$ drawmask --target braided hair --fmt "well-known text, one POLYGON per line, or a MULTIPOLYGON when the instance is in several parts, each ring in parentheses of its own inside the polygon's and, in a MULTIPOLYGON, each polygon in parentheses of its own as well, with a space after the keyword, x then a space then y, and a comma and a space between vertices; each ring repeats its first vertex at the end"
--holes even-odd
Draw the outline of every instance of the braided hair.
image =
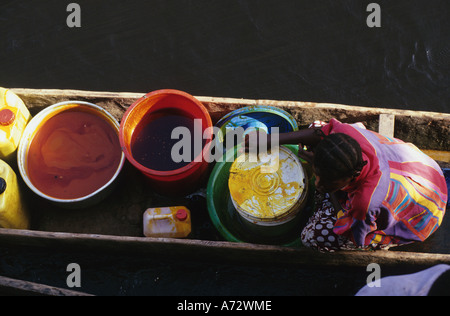
POLYGON ((322 139, 315 148, 314 153, 314 160, 313 162, 315 170, 323 177, 331 181, 349 177, 352 178, 359 176, 363 168, 367 163, 367 161, 363 161, 361 148, 358 142, 348 135, 341 133, 331 134, 327 136, 320 131, 322 139))

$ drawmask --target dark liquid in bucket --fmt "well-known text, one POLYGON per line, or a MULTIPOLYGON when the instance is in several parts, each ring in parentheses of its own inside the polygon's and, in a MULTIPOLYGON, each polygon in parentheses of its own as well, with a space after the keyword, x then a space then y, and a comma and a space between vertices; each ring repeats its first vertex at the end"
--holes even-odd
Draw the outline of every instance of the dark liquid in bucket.
POLYGON ((175 109, 160 111, 146 115, 137 126, 132 136, 131 149, 133 157, 140 164, 150 169, 158 171, 171 171, 179 169, 186 166, 196 158, 200 154, 205 142, 202 138, 202 134, 195 136, 194 129, 194 118, 190 117, 187 113, 175 109), (184 128, 184 130, 189 132, 182 136, 178 134, 174 135, 176 139, 172 139, 172 132, 179 127, 184 128), (195 147, 195 137, 201 145, 200 149, 195 147), (184 157, 183 161, 179 162, 173 155, 184 157), (181 140, 186 146, 180 145, 181 140), (176 150, 172 151, 175 145, 176 150))
POLYGON ((30 181, 42 192, 51 197, 62 199, 71 199, 84 197, 98 190, 110 181, 116 172, 119 166, 122 153, 117 133, 110 124, 96 114, 79 110, 69 110, 56 115, 43 124, 36 133, 30 145, 27 157, 27 168, 30 181))

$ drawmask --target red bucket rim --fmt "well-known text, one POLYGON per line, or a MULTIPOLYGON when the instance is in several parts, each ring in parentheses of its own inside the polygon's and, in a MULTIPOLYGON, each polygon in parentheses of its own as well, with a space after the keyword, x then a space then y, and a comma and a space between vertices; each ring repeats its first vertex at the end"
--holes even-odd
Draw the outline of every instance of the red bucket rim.
POLYGON ((142 172, 149 175, 165 177, 174 176, 184 173, 196 167, 198 168, 205 162, 204 158, 209 151, 212 140, 212 129, 208 139, 201 153, 192 161, 187 165, 178 169, 167 171, 160 171, 151 169, 144 166, 135 160, 128 148, 129 146, 125 143, 123 135, 124 135, 124 125, 130 115, 137 106, 143 101, 155 95, 166 94, 178 95, 188 99, 197 105, 204 115, 207 121, 206 129, 213 126, 209 113, 202 103, 193 96, 183 91, 172 89, 162 89, 160 90, 156 90, 146 94, 130 106, 126 111, 122 119, 119 130, 119 139, 121 147, 128 161, 135 167, 142 172), (201 157, 202 161, 194 161, 199 159, 201 157))

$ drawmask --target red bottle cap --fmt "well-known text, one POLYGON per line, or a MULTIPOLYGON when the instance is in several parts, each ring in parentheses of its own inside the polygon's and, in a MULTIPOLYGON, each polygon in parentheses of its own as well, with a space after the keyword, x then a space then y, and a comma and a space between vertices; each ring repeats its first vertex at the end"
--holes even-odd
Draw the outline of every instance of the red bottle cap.
POLYGON ((176 214, 176 218, 180 221, 185 221, 187 219, 188 215, 186 210, 184 209, 179 209, 176 214))
POLYGON ((0 125, 3 126, 7 126, 13 123, 15 119, 15 114, 9 109, 4 109, 0 111, 0 125))

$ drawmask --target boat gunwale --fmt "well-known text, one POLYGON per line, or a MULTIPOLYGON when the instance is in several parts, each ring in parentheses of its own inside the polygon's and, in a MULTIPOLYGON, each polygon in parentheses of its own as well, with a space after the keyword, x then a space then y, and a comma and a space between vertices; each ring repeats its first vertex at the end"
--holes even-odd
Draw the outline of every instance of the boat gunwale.
MULTIPOLYGON (((234 105, 238 104, 243 107, 255 105, 264 105, 289 108, 296 108, 300 107, 322 109, 333 109, 337 108, 353 112, 365 112, 389 114, 404 116, 426 116, 433 117, 437 119, 441 119, 450 120, 450 113, 427 111, 420 111, 399 109, 383 107, 370 107, 355 105, 349 105, 329 103, 322 103, 298 101, 262 99, 251 99, 222 97, 194 96, 201 102, 209 104, 225 105, 230 104, 234 105)), ((61 89, 40 89, 18 88, 9 89, 21 97, 31 95, 42 97, 76 97, 96 99, 139 99, 146 95, 146 93, 132 92, 118 92, 96 91, 61 89)), ((128 109, 128 106, 123 107, 128 109)))
POLYGON ((21 280, 0 276, 0 291, 1 295, 20 296, 53 296, 57 297, 68 296, 72 297, 85 296, 89 297, 94 295, 87 293, 57 287, 39 283, 21 280))
MULTIPOLYGON (((213 124, 217 123, 220 119, 232 111, 251 106, 266 106, 277 107, 291 114, 296 120, 301 128, 305 128, 312 122, 318 120, 325 121, 333 117, 345 123, 351 123, 362 122, 368 129, 377 130, 381 115, 394 116, 394 130, 398 138, 414 143, 421 149, 450 151, 450 140, 445 135, 449 133, 450 113, 441 113, 437 112, 408 110, 374 106, 370 107, 357 105, 349 105, 298 101, 253 99, 201 96, 195 96, 209 111, 213 124), (427 140, 422 136, 426 134, 427 140)), ((132 104, 143 97, 146 93, 132 92, 112 92, 73 90, 13 88, 12 91, 22 98, 33 116, 41 110, 58 102, 72 100, 91 102, 105 108, 120 122, 124 114, 132 104)))
POLYGON ((159 254, 169 258, 188 260, 197 260, 201 258, 206 261, 215 261, 245 264, 274 265, 286 265, 300 267, 322 267, 331 268, 366 267, 373 262, 385 267, 413 266, 428 267, 440 264, 450 264, 450 254, 409 252, 380 250, 376 251, 366 251, 362 250, 350 251, 340 251, 327 253, 319 252, 307 248, 297 247, 290 247, 221 241, 186 239, 160 238, 104 235, 98 234, 87 234, 6 229, 0 229, 0 243, 18 246, 33 246, 41 248, 67 250, 69 246, 71 251, 91 251, 145 256, 159 254))

